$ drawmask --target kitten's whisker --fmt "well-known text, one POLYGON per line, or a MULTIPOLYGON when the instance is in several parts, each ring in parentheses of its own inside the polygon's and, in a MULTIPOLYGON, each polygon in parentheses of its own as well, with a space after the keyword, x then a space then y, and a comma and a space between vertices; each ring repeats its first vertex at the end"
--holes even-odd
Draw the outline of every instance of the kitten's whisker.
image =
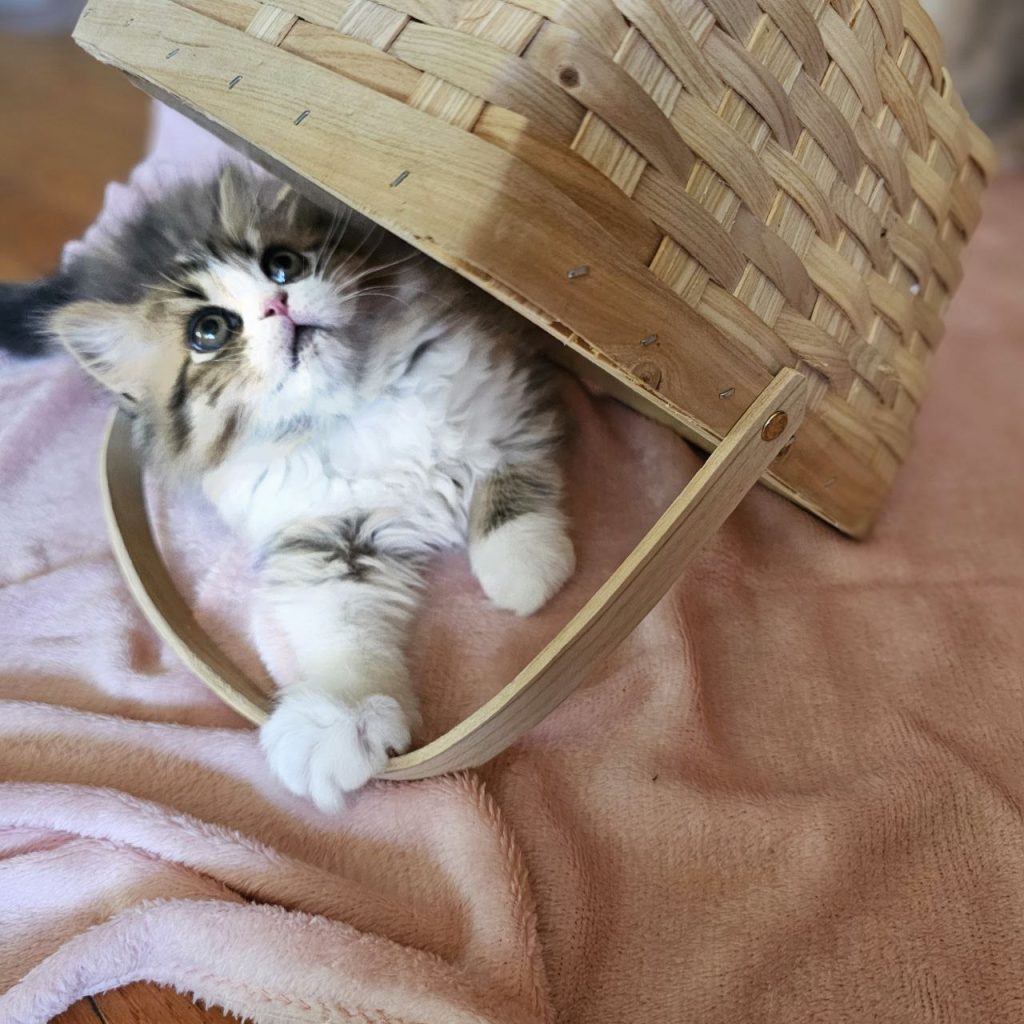
POLYGON ((378 236, 373 245, 365 255, 361 256, 359 264, 356 270, 357 274, 365 268, 387 237, 387 233, 381 228, 378 236))
POLYGON ((161 277, 173 286, 174 290, 180 292, 183 286, 182 282, 173 278, 164 272, 159 270, 159 276, 161 277))
POLYGON ((347 296, 343 298, 340 304, 342 305, 363 297, 379 297, 396 301, 408 308, 410 304, 408 301, 393 293, 384 289, 364 289, 347 296))
MULTIPOLYGON (((332 251, 332 257, 343 241, 351 224, 353 215, 353 208, 347 206, 342 231, 332 251)), ((343 261, 339 270, 347 266, 350 261, 358 251, 365 240, 365 237, 359 244, 354 251, 348 254, 343 261)))
POLYGON ((350 261, 360 255, 360 263, 357 266, 357 271, 363 268, 376 251, 386 236, 386 232, 376 224, 367 233, 352 252, 346 259, 339 270, 347 267, 350 261), (361 249, 368 241, 373 238, 376 233, 376 240, 371 249, 363 256, 359 254, 361 249))
POLYGON ((341 293, 341 298, 357 298, 363 295, 383 293, 401 293, 401 287, 397 285, 372 285, 367 287, 353 290, 346 290, 341 293))
POLYGON ((424 254, 418 252, 414 252, 390 262, 359 270, 346 281, 347 284, 357 284, 361 281, 376 274, 383 274, 387 271, 398 267, 411 261, 422 260, 426 258, 424 254))
POLYGON ((148 284, 144 286, 147 291, 159 292, 180 297, 181 294, 179 289, 173 289, 162 285, 154 284, 148 284))
POLYGON ((344 223, 339 216, 339 210, 336 206, 332 214, 331 224, 325 236, 321 248, 314 265, 316 273, 322 273, 323 269, 336 252, 344 237, 351 219, 352 211, 351 207, 346 208, 344 223))

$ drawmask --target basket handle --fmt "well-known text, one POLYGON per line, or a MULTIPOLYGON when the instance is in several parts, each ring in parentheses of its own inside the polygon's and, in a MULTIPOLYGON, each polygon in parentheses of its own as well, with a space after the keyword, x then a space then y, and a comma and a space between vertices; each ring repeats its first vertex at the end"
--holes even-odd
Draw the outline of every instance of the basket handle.
MULTIPOLYGON (((593 665, 609 653, 639 624, 772 463, 802 421, 807 398, 806 379, 794 370, 784 369, 776 375, 640 543, 589 601, 510 683, 460 724, 418 749, 391 759, 379 777, 397 780, 418 779, 480 765, 499 753, 546 716, 577 688, 593 665)), ((108 529, 115 557, 132 593, 150 623, 190 669, 232 708, 255 724, 264 722, 272 701, 225 655, 198 623, 171 578, 156 547, 147 516, 141 467, 133 448, 129 416, 119 411, 112 418, 104 445, 102 484, 108 529)))

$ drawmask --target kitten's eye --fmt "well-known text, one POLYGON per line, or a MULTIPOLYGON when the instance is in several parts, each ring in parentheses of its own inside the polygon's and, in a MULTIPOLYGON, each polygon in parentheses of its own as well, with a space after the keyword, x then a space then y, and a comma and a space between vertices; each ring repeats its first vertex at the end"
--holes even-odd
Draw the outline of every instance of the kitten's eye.
POLYGON ((190 348, 197 353, 210 353, 218 350, 239 332, 242 326, 241 318, 227 310, 214 307, 207 307, 197 311, 190 319, 187 330, 187 341, 190 348))
POLYGON ((261 269, 270 280, 278 284, 286 284, 299 278, 305 274, 307 267, 307 261, 305 257, 298 253, 283 247, 270 248, 265 252, 261 261, 261 269))

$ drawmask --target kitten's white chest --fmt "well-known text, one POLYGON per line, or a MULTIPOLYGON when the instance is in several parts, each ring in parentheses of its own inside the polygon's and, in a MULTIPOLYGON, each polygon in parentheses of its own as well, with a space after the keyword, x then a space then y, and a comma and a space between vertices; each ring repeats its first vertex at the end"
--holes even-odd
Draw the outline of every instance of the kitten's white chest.
POLYGON ((378 510, 415 521, 428 545, 451 545, 459 542, 465 534, 467 500, 475 474, 464 457, 465 442, 457 430, 418 396, 377 403, 354 420, 341 420, 329 431, 282 441, 251 444, 236 452, 204 479, 204 490, 227 523, 251 543, 259 546, 284 526, 297 520, 359 511, 378 510))

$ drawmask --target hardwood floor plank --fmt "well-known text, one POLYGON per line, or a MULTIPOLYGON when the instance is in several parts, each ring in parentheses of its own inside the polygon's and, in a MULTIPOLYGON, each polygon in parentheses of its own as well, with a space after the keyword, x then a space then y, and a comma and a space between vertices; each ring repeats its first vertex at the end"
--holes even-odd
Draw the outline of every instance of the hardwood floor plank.
POLYGON ((169 989, 141 984, 136 984, 95 997, 95 1001, 106 1024, 226 1024, 231 1021, 237 1023, 237 1018, 227 1016, 217 1009, 204 1010, 188 998, 169 989))
POLYGON ((56 264, 63 242, 79 236, 94 218, 101 206, 103 191, 108 182, 123 179, 144 152, 150 102, 123 77, 88 57, 65 36, 22 36, 0 33, 0 103, 5 133, 0 152, 0 280, 27 279, 49 272, 56 264))
POLYGON ((54 1024, 100 1024, 104 1024, 103 1020, 92 1004, 91 1000, 86 999, 80 1001, 54 1020, 54 1024))

